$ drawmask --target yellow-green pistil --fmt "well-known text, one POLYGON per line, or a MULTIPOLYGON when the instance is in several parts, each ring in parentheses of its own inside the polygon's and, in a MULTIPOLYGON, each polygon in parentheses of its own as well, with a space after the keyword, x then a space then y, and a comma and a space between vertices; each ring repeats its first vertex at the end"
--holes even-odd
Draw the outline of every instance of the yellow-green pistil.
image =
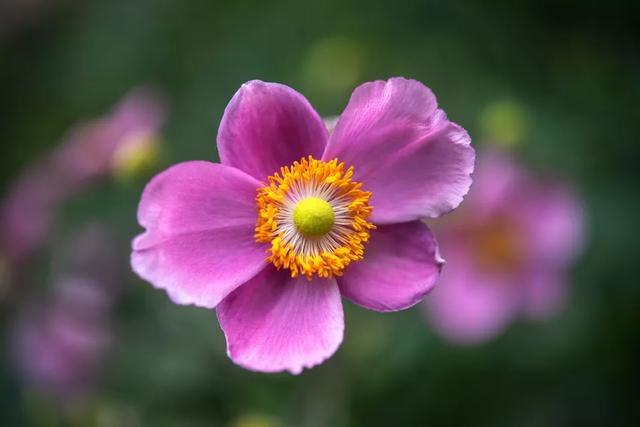
POLYGON ((318 237, 327 234, 332 228, 334 224, 335 216, 332 206, 324 200, 314 197, 310 197, 300 201, 294 208, 293 217, 294 223, 299 232, 305 236, 310 237, 318 237))

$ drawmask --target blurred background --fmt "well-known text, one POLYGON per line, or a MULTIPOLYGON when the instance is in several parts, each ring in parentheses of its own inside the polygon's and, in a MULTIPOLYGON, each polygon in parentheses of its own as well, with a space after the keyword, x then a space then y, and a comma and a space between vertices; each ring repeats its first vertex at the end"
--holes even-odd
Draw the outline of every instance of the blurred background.
MULTIPOLYGON (((241 427, 423 425, 505 426, 640 425, 640 338, 640 289, 637 277, 638 182, 637 145, 640 132, 640 3, 628 1, 396 1, 310 2, 122 0, 1 0, 0 9, 0 195, 2 202, 0 257, 0 426, 224 426, 241 427), (581 208, 581 249, 562 267, 568 294, 560 309, 542 319, 517 316, 488 338, 470 344, 449 340, 431 325, 422 306, 390 315, 366 311, 346 302, 346 339, 334 358, 300 376, 257 374, 238 368, 225 356, 225 343, 213 311, 178 306, 129 271, 130 240, 140 231, 135 212, 143 186, 153 174, 174 163, 194 159, 217 160, 215 136, 224 107, 242 83, 253 78, 284 83, 302 92, 324 117, 339 115, 357 84, 398 75, 418 79, 433 89, 449 117, 469 130, 477 150, 506 150, 533 175, 568 181, 581 208)), ((447 240, 439 240, 447 258, 447 240)))

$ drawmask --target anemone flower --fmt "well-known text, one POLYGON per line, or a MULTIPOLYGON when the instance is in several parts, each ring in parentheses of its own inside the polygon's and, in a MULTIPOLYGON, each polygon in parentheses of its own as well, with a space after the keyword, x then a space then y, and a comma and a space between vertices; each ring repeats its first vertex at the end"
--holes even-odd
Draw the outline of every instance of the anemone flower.
POLYGON ((226 108, 218 131, 217 144, 221 164, 197 160, 176 165, 153 178, 142 194, 137 218, 146 231, 133 241, 132 267, 140 276, 165 291, 174 302, 215 309, 227 342, 227 354, 237 364, 251 370, 269 372, 288 371, 295 374, 321 363, 335 352, 343 340, 344 321, 341 295, 364 308, 380 311, 403 310, 419 302, 432 288, 442 266, 435 238, 421 219, 439 216, 457 207, 470 187, 475 155, 466 130, 448 120, 430 89, 417 81, 397 78, 366 83, 356 89, 330 136, 322 120, 301 94, 281 84, 250 81, 241 87, 226 108))
POLYGON ((26 386, 46 397, 61 403, 73 403, 86 398, 94 389, 100 375, 100 366, 111 339, 110 318, 113 304, 120 290, 117 278, 117 252, 111 231, 100 224, 94 223, 81 227, 65 239, 57 249, 53 258, 56 279, 48 294, 34 299, 19 313, 12 335, 11 348, 19 377, 26 386))
POLYGON ((7 259, 7 264, 11 267, 21 263, 31 255, 42 243, 51 225, 56 204, 63 199, 67 191, 64 181, 59 175, 53 173, 52 168, 45 162, 40 162, 22 173, 11 186, 6 196, 0 205, 0 247, 3 251, 7 259))
POLYGON ((99 373, 99 366, 110 339, 106 308, 108 304, 108 298, 100 283, 87 278, 69 276, 58 283, 61 292, 48 299, 31 304, 24 311, 18 320, 13 337, 13 353, 19 376, 27 387, 57 401, 66 402, 83 397, 93 389, 99 373))
POLYGON ((464 206, 446 220, 439 223, 438 232, 444 253, 452 260, 443 274, 439 285, 424 304, 425 312, 435 330, 453 342, 463 344, 474 344, 492 338, 519 316, 542 319, 554 314, 563 304, 567 295, 567 273, 573 259, 580 249, 582 240, 582 211, 575 192, 565 183, 545 180, 530 173, 505 152, 487 151, 479 155, 477 171, 474 176, 474 185, 464 206))
POLYGON ((141 148, 152 149, 152 143, 159 140, 157 136, 166 116, 166 106, 161 96, 152 89, 142 87, 134 90, 121 101, 110 114, 95 120, 82 123, 73 128, 66 137, 64 142, 53 154, 52 161, 57 167, 60 174, 67 176, 70 182, 81 184, 115 172, 127 163, 127 157, 136 157, 141 148))
POLYGON ((82 123, 73 128, 61 144, 48 156, 27 168, 12 185, 0 207, 0 244, 11 264, 19 264, 29 257, 45 240, 59 204, 91 187, 99 179, 126 169, 131 161, 137 162, 141 150, 153 151, 152 143, 164 121, 166 108, 162 98, 155 92, 145 87, 134 90, 117 105, 112 113, 90 122, 82 123))

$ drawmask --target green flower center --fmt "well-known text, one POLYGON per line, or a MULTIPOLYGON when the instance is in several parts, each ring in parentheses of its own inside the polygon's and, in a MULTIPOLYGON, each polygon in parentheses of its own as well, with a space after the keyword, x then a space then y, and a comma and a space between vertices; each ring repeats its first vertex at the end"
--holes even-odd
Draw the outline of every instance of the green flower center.
POLYGON ((305 236, 310 237, 318 237, 327 234, 332 228, 334 224, 335 216, 332 206, 324 200, 314 197, 310 197, 300 201, 294 208, 293 217, 294 223, 299 232, 305 236))

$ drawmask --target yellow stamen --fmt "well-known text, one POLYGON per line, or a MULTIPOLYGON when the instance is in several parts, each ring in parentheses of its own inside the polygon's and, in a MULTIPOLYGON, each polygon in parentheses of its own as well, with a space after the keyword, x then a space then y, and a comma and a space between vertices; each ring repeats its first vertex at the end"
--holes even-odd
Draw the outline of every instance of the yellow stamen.
POLYGON ((257 242, 271 243, 267 260, 277 268, 289 269, 292 277, 303 275, 310 279, 315 275, 325 278, 342 275, 344 269, 353 261, 362 260, 364 253, 364 244, 368 241, 370 230, 376 227, 367 220, 373 208, 367 204, 372 193, 361 190, 361 183, 351 181, 353 168, 345 169, 345 165, 335 159, 327 162, 319 161, 310 156, 283 168, 268 178, 269 184, 259 189, 257 198, 258 218, 255 236, 257 242))
POLYGON ((521 266, 524 256, 521 245, 518 238, 519 234, 514 224, 506 218, 497 218, 487 223, 484 227, 469 233, 469 241, 473 250, 474 259, 480 268, 486 269, 492 271, 510 272, 515 271, 521 266))

